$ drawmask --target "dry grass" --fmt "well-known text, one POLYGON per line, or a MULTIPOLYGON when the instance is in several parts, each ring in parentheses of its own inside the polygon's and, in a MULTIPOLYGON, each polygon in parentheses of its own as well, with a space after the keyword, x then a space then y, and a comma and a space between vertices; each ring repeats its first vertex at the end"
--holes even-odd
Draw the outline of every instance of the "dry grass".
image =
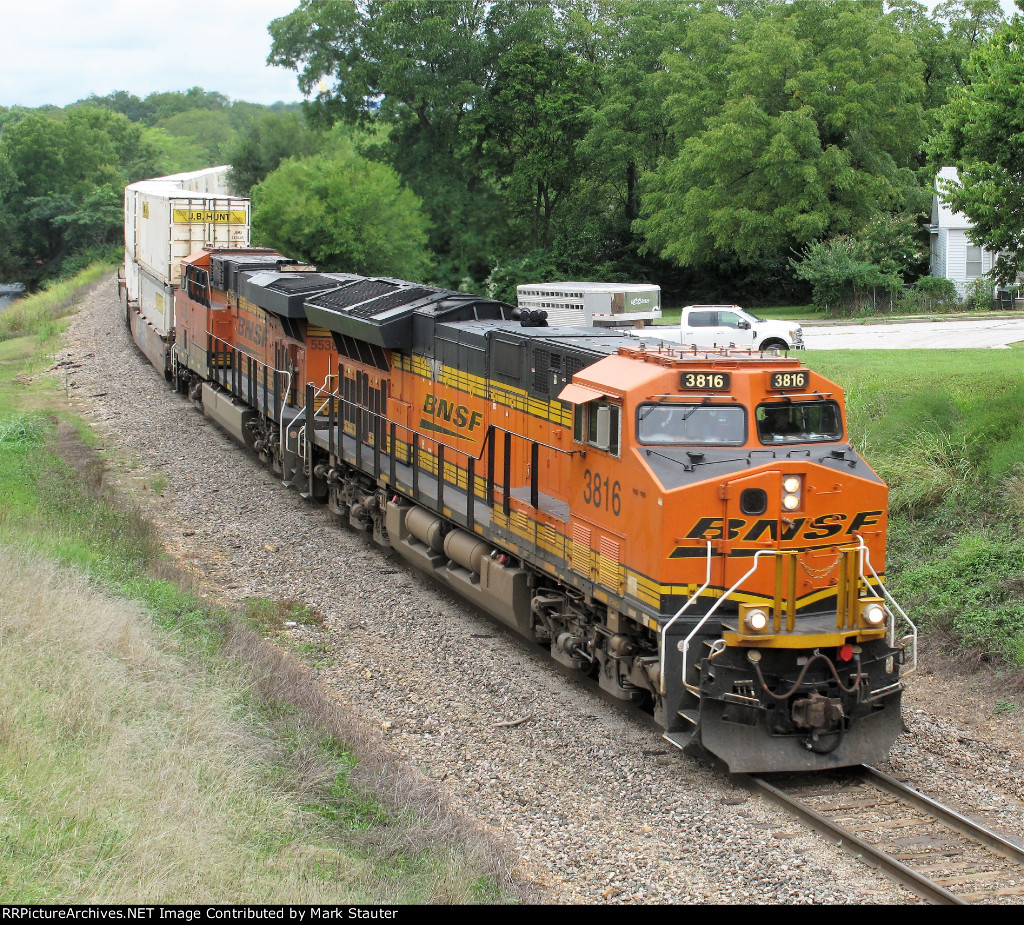
POLYGON ((408 772, 394 769, 320 692, 298 665, 238 625, 230 643, 235 657, 254 666, 247 680, 240 680, 236 665, 189 664, 136 604, 102 595, 80 577, 14 549, 2 548, 5 566, 0 577, 0 824, 0 902, 266 902, 271 903, 470 902, 481 876, 479 835, 445 808, 445 802, 408 772), (385 837, 352 836, 323 812, 325 786, 340 763, 322 748, 323 729, 351 736, 360 760, 354 774, 385 789, 386 813, 408 818, 407 823, 382 827, 385 837), (260 688, 264 697, 282 696, 300 708, 298 730, 286 744, 265 713, 257 711, 249 684, 260 688), (409 807, 426 812, 427 823, 415 821, 409 807), (302 725, 321 730, 321 736, 302 736, 302 725), (423 848, 428 855, 411 861, 409 852, 423 848), (468 851, 456 837, 468 837, 468 851))

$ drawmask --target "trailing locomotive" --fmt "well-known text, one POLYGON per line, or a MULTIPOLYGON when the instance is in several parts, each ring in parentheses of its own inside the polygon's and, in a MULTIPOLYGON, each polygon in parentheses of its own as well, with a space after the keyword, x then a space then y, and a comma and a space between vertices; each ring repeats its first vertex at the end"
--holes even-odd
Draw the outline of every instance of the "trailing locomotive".
POLYGON ((811 770, 883 760, 902 727, 900 709, 905 648, 896 627, 906 619, 883 587, 887 488, 846 440, 842 390, 794 359, 752 352, 671 348, 607 330, 526 326, 515 308, 489 299, 391 279, 322 273, 267 250, 203 248, 183 260, 167 357, 172 383, 291 484, 519 633, 548 648, 554 660, 595 677, 613 697, 648 705, 673 744, 707 748, 736 772, 811 770))

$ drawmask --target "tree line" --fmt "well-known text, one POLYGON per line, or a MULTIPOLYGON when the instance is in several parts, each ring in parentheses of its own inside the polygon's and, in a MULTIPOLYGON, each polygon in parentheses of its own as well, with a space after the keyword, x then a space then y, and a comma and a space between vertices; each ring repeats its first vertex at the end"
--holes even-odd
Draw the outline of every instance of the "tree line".
MULTIPOLYGON (((1015 49, 998 0, 948 0, 932 9, 911 0, 737 0, 721 3, 668 0, 449 0, 432 2, 301 0, 293 12, 270 23, 271 63, 296 69, 303 107, 256 107, 201 90, 136 97, 120 92, 55 111, 0 111, 0 242, 11 267, 58 267, 119 237, 120 187, 134 179, 229 161, 236 192, 253 195, 253 238, 330 269, 401 276, 512 299, 518 282, 578 278, 659 283, 669 300, 769 302, 814 298, 850 306, 867 287, 898 288, 927 275, 927 221, 936 166, 960 162, 986 139, 965 140, 976 120, 979 86, 993 73, 992 48, 1015 49)), ((1019 106, 1020 75, 1006 73, 993 106, 1019 106)), ((1013 150, 1006 126, 996 126, 1003 149, 1013 150)))
POLYGON ((928 274, 927 222, 936 167, 935 140, 944 130, 955 93, 972 79, 971 61, 1005 21, 998 0, 949 0, 932 9, 911 0, 738 0, 726 3, 629 0, 407 2, 302 0, 293 12, 271 23, 271 62, 296 69, 310 127, 345 126, 356 138, 357 153, 390 167, 423 204, 434 281, 510 297, 517 282, 549 278, 657 281, 673 297, 696 301, 776 302, 809 297, 852 305, 866 288, 897 289, 928 274))
POLYGON ((121 90, 102 97, 93 96, 66 107, 0 107, 0 274, 34 286, 48 279, 70 274, 96 259, 119 260, 123 247, 123 189, 129 182, 222 164, 256 115, 267 113, 285 115, 290 111, 298 122, 297 105, 268 107, 229 99, 223 95, 196 87, 184 92, 156 92, 143 99, 121 90))

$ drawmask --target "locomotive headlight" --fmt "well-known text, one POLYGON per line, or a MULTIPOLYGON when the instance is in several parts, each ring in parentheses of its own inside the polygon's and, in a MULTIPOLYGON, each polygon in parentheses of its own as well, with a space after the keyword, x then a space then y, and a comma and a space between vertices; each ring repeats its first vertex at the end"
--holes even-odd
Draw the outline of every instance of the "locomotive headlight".
POLYGON ((879 598, 865 598, 860 600, 860 618, 863 625, 868 628, 878 628, 884 625, 886 614, 882 600, 879 598))
POLYGON ((786 476, 782 482, 783 491, 782 502, 782 507, 787 511, 795 511, 800 507, 801 503, 802 485, 800 477, 796 476, 786 476))
POLYGON ((755 605, 740 605, 740 617, 741 631, 748 634, 764 634, 770 631, 770 614, 765 608, 755 605))

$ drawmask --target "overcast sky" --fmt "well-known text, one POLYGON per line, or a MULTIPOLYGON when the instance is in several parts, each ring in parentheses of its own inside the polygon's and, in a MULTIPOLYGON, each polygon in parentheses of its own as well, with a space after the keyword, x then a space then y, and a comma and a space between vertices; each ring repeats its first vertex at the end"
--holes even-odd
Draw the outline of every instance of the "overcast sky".
POLYGON ((66 105, 95 93, 100 96, 122 89, 142 98, 154 91, 186 90, 194 86, 225 94, 228 98, 266 104, 301 100, 294 71, 265 65, 270 46, 268 23, 298 7, 295 0, 101 0, 0 0, 0 106, 66 105))
MULTIPOLYGON (((226 94, 229 98, 266 104, 301 100, 294 71, 265 65, 271 42, 266 28, 271 20, 291 12, 298 4, 297 0, 98 0, 0 0, 0 105, 66 105, 93 94, 102 96, 123 89, 141 98, 155 91, 185 90, 194 86, 226 94)), ((1001 0, 1005 11, 1013 13, 1012 0, 1001 0)), ((931 9, 940 0, 926 0, 931 9)))

